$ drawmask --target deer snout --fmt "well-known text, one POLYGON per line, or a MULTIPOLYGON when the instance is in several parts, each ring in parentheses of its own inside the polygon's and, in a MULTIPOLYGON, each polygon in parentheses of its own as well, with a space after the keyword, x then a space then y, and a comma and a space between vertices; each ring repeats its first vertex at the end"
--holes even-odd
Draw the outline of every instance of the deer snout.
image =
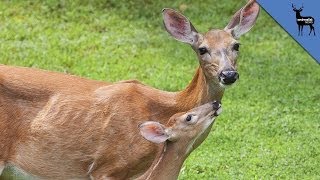
POLYGON ((222 70, 219 76, 221 83, 228 85, 230 85, 234 83, 238 78, 239 80, 239 75, 237 71, 231 70, 224 70, 223 72, 222 70))
POLYGON ((220 101, 213 101, 212 104, 214 110, 216 110, 220 108, 221 106, 221 105, 220 101))
POLYGON ((214 101, 213 103, 212 101, 212 106, 214 111, 215 111, 213 115, 214 116, 218 116, 221 112, 221 102, 219 101, 214 101))

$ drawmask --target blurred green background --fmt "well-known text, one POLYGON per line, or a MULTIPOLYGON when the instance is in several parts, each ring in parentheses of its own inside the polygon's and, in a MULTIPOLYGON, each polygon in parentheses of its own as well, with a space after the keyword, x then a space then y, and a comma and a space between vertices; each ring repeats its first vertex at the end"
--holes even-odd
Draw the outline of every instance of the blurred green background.
MULTIPOLYGON (((89 78, 114 82, 127 79, 137 79, 149 85, 163 90, 172 91, 182 90, 190 82, 198 64, 196 56, 190 47, 171 38, 163 28, 161 10, 165 7, 175 8, 186 15, 200 32, 205 32, 210 28, 223 28, 229 21, 231 17, 247 1, 225 0, 174 1, 166 0, 162 1, 142 0, 129 1, 123 0, 75 0, 71 1, 47 0, 13 1, 3 0, 0 3, 0 63, 3 64, 38 68, 67 73, 89 78)), ((227 89, 223 100, 224 112, 217 120, 212 132, 206 140, 186 161, 180 173, 180 179, 320 179, 320 67, 266 12, 262 11, 254 28, 240 39, 241 44, 241 53, 238 61, 240 80, 232 87, 227 89)), ((0 179, 27 179, 6 171, 0 179)))

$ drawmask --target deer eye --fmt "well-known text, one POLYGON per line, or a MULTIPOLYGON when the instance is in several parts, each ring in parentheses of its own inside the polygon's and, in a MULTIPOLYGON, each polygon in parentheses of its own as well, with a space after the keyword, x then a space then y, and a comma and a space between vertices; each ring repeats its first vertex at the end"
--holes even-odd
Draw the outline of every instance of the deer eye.
POLYGON ((186 118, 186 122, 187 120, 188 122, 192 120, 192 115, 188 115, 186 118))
POLYGON ((196 114, 190 114, 185 117, 185 122, 190 125, 193 124, 195 124, 196 123, 198 118, 196 118, 196 114))
POLYGON ((203 47, 201 47, 197 50, 199 50, 199 54, 202 55, 203 55, 208 52, 207 48, 203 47))
POLYGON ((233 45, 232 49, 236 51, 239 51, 240 45, 241 44, 237 43, 233 45))

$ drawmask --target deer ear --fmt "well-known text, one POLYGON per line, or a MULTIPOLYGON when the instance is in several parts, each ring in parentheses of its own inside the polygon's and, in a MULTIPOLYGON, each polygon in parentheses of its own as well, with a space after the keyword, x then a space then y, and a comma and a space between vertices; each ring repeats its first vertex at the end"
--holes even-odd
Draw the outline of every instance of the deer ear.
POLYGON ((229 23, 225 28, 226 31, 230 31, 234 37, 235 38, 237 39, 242 35, 246 33, 252 28, 255 23, 258 16, 260 10, 259 5, 254 1, 256 0, 250 0, 246 5, 236 12, 229 23))
POLYGON ((169 135, 166 132, 166 127, 163 125, 157 122, 152 121, 148 121, 139 125, 140 133, 144 138, 152 142, 156 143, 160 143, 164 142, 169 139, 169 135))
POLYGON ((198 34, 196 30, 189 20, 183 15, 180 13, 172 9, 166 8, 162 10, 163 15, 163 19, 164 25, 168 33, 176 39, 182 42, 187 43, 193 45, 197 40, 197 34, 198 34))

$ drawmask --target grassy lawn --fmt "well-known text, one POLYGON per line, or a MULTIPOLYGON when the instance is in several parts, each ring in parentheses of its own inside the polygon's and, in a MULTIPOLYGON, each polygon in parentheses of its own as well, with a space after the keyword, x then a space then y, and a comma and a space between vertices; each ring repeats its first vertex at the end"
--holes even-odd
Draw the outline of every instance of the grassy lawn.
MULTIPOLYGON (((151 86, 168 91, 177 91, 183 89, 191 79, 198 64, 196 56, 188 45, 180 43, 171 38, 163 28, 161 10, 165 7, 180 9, 190 19, 200 32, 204 32, 211 28, 223 28, 229 21, 234 12, 240 8, 246 1, 225 0, 179 1, 161 1, 143 0, 127 1, 123 0, 63 1, 53 0, 39 1, 11 1, 1 0, 0 5, 0 63, 4 64, 38 68, 69 73, 89 78, 114 82, 127 79, 137 79, 151 86)), ((180 179, 320 179, 320 66, 283 30, 262 10, 255 27, 246 35, 241 38, 241 54, 239 58, 240 81, 226 91, 223 101, 224 111, 215 124, 212 132, 206 140, 185 162, 180 175, 180 179)))

